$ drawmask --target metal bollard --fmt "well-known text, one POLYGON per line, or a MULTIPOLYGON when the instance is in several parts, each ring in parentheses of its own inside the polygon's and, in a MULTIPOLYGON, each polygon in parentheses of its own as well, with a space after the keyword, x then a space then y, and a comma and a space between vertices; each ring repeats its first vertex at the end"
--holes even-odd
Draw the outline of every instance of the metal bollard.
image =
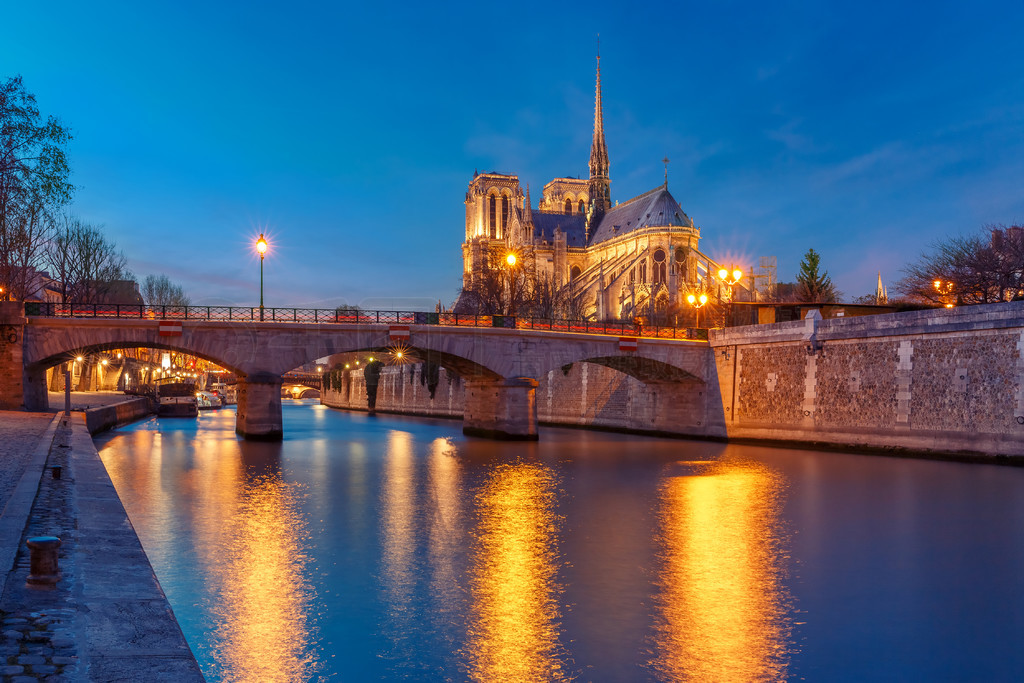
POLYGON ((58 565, 58 550, 62 542, 59 538, 51 536, 29 538, 26 543, 30 550, 30 573, 26 580, 29 585, 52 585, 58 582, 61 577, 58 565))

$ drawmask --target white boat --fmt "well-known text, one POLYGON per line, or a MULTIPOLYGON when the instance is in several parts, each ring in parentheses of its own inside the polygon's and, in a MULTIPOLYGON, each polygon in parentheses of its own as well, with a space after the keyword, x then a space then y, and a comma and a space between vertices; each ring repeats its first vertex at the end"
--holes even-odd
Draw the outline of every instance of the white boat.
POLYGON ((222 408, 222 401, 215 393, 208 391, 198 391, 195 395, 197 403, 197 408, 200 410, 222 408))

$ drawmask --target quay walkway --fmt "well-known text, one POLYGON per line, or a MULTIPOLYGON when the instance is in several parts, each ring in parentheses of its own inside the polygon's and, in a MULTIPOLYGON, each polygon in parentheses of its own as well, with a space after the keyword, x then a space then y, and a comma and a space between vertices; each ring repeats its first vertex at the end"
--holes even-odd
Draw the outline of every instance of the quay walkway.
MULTIPOLYGON (((126 680, 203 682, 201 673, 87 431, 84 413, 32 413, 0 411, 0 596, 0 678, 11 683, 126 680), (62 539, 59 557, 61 580, 52 588, 29 587, 25 581, 30 569, 26 539, 50 534, 62 539), (61 467, 59 478, 54 475, 54 467, 61 467)), ((124 395, 91 393, 73 397, 73 406, 96 406, 124 400, 124 395)))

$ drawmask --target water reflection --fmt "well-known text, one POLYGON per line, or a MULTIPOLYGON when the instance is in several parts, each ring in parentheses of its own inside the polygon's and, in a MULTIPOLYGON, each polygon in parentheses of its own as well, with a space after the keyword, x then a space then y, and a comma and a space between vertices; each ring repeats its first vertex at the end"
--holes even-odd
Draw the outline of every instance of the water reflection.
POLYGON ((680 463, 671 467, 660 490, 662 554, 653 666, 665 680, 690 681, 784 681, 789 663, 791 626, 783 580, 782 536, 779 514, 783 478, 762 464, 716 463, 680 463))
POLYGON ((467 648, 469 676, 477 681, 537 681, 566 680, 568 676, 558 640, 560 623, 559 598, 562 589, 557 583, 557 526, 559 520, 554 511, 556 478, 551 468, 538 464, 519 462, 496 466, 477 497, 479 519, 471 567, 470 589, 472 601, 467 648))
POLYGON ((279 681, 312 680, 318 667, 310 614, 315 596, 307 578, 309 570, 304 544, 307 539, 306 523, 299 511, 302 494, 297 485, 286 482, 281 475, 279 444, 240 444, 232 439, 201 441, 195 454, 203 476, 198 493, 202 513, 197 521, 197 545, 209 582, 215 589, 210 599, 211 633, 210 645, 218 676, 225 681, 279 681))

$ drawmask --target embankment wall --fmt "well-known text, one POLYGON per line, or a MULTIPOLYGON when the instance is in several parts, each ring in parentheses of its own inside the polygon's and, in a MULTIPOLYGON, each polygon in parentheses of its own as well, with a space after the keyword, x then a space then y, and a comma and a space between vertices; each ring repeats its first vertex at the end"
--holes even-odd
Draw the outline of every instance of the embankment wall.
POLYGON ((87 428, 90 434, 95 434, 115 427, 133 422, 154 412, 152 402, 149 398, 140 397, 133 399, 129 399, 120 403, 93 408, 85 411, 85 416, 87 428))
POLYGON ((990 457, 1024 456, 1024 301, 1000 304, 827 320, 812 318, 801 321, 712 331, 710 342, 716 365, 727 435, 731 439, 802 442, 824 445, 990 457))

